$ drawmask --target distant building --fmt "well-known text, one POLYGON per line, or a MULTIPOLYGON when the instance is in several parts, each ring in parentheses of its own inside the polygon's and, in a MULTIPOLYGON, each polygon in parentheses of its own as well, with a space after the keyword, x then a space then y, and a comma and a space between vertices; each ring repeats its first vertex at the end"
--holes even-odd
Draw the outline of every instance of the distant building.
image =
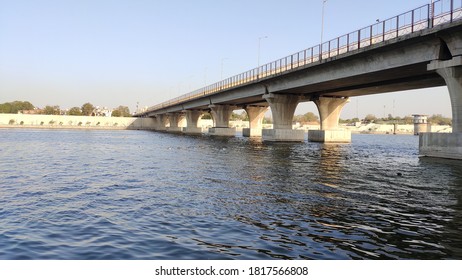
POLYGON ((92 116, 98 116, 111 117, 112 115, 112 110, 110 110, 106 107, 104 107, 96 106, 94 110, 93 111, 92 116))
POLYGON ((41 109, 35 108, 32 110, 24 110, 18 111, 18 114, 42 114, 43 112, 43 110, 41 109))

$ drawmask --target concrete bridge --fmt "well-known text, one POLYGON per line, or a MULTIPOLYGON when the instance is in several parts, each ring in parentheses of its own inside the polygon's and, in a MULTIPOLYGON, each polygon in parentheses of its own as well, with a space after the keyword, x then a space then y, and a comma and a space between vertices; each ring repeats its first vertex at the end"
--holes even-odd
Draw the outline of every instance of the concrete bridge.
POLYGON ((244 136, 261 136, 264 141, 304 141, 304 131, 292 130, 292 121, 296 107, 301 102, 314 102, 318 107, 321 123, 321 129, 308 131, 308 141, 329 142, 351 142, 351 133, 338 128, 338 123, 341 110, 349 102, 349 97, 447 85, 452 103, 453 133, 449 134, 426 133, 420 135, 420 151, 422 155, 462 159, 462 0, 440 0, 356 31, 216 83, 152 107, 136 116, 153 118, 156 122, 156 129, 174 132, 201 133, 201 129, 196 126, 203 112, 210 112, 214 121, 214 126, 208 132, 213 135, 235 135, 235 129, 229 127, 229 119, 234 109, 246 109, 250 122, 250 128, 244 131, 244 136), (262 129, 262 119, 270 107, 273 119, 273 129, 262 129), (186 127, 181 129, 178 125, 181 119, 186 119, 186 127))

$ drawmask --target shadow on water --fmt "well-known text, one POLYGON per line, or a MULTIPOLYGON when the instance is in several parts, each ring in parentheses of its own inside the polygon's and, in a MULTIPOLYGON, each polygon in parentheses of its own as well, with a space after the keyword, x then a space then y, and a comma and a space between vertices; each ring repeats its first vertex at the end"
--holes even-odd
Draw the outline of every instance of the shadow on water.
MULTIPOLYGON (((420 157, 419 161, 422 167, 427 170, 431 170, 432 174, 445 174, 448 179, 446 189, 446 193, 448 205, 448 208, 452 210, 446 218, 441 238, 443 245, 448 252, 449 259, 450 258, 462 259, 462 239, 460 238, 462 226, 462 161, 458 160, 444 159, 425 157, 420 157)), ((438 178, 436 175, 434 178, 438 178)))

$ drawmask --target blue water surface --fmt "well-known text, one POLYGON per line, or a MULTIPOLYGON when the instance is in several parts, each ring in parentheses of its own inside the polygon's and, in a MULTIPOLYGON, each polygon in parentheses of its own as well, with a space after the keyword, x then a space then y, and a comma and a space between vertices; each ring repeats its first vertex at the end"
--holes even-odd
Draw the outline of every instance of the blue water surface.
POLYGON ((266 144, 258 140, 240 137, 227 138, 177 135, 143 131, 96 131, 0 129, 0 259, 462 259, 462 165, 459 161, 418 158, 418 138, 413 136, 381 135, 353 135, 352 144, 286 143, 266 144))

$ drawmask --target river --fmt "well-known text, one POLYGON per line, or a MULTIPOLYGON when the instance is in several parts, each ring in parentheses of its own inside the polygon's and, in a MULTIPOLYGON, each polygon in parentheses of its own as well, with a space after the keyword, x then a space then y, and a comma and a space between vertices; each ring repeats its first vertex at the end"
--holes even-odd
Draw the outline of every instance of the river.
POLYGON ((270 144, 240 136, 231 138, 176 135, 145 131, 99 131, 0 129, 0 259, 293 259, 462 259, 462 165, 460 161, 423 158, 418 157, 418 137, 391 135, 353 135, 352 144, 286 143, 270 144))

